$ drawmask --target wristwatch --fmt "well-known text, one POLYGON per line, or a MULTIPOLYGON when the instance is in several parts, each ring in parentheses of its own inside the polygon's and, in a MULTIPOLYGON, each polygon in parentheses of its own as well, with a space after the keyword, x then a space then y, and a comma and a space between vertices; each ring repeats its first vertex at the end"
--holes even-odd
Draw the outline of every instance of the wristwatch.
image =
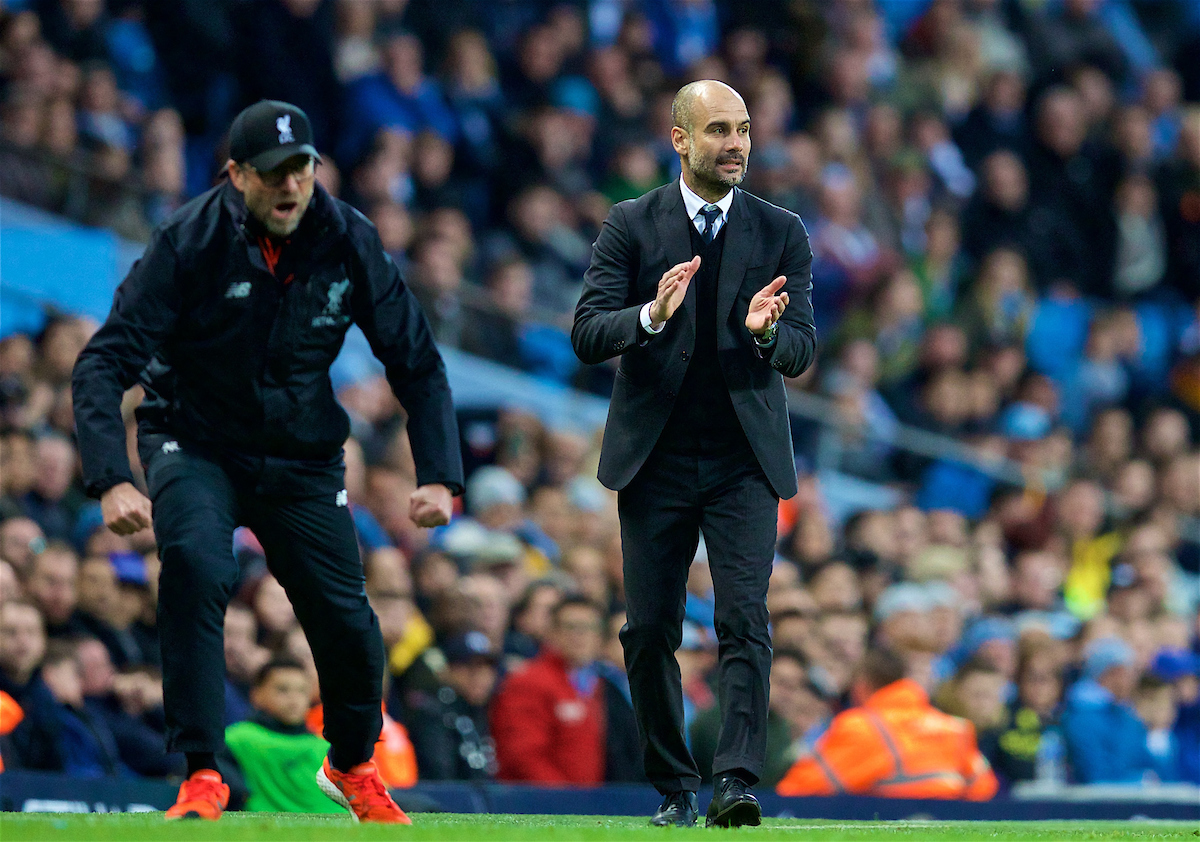
POLYGON ((761 347, 766 347, 772 345, 775 341, 778 330, 778 322, 771 324, 764 332, 761 336, 754 336, 755 343, 761 347))

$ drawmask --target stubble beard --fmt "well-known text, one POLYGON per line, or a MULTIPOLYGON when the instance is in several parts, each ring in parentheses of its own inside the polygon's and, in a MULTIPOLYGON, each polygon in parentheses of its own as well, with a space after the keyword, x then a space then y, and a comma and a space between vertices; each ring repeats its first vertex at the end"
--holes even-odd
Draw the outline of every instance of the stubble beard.
POLYGON ((279 200, 265 196, 260 200, 256 199, 253 203, 247 201, 247 209, 272 236, 281 238, 290 236, 296 231, 312 201, 312 192, 298 199, 298 211, 286 222, 281 222, 273 217, 272 212, 279 200))
POLYGON ((723 188, 727 190, 740 184, 744 179, 748 171, 748 163, 745 155, 741 156, 741 169, 735 174, 723 174, 717 169, 718 161, 716 156, 708 157, 698 153, 694 144, 689 139, 689 147, 687 159, 687 165, 689 170, 698 184, 715 189, 723 188))

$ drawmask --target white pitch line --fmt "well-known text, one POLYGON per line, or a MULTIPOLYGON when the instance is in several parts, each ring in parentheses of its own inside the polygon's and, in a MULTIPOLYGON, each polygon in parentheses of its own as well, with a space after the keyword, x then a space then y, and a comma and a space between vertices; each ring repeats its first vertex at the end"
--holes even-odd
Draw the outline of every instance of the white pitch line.
POLYGON ((875 824, 793 824, 787 819, 781 819, 788 823, 783 825, 778 824, 772 825, 772 830, 909 830, 913 828, 938 828, 948 823, 940 822, 882 822, 875 824))

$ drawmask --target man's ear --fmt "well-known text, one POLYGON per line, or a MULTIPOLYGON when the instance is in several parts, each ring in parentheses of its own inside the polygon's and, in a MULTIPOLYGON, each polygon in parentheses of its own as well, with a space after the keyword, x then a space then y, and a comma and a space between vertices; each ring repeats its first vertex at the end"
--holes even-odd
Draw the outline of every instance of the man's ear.
POLYGON ((688 154, 688 148, 689 134, 682 128, 677 126, 672 128, 671 133, 671 139, 674 150, 678 155, 685 156, 688 154))
POLYGON ((237 167, 234 161, 231 159, 226 162, 225 167, 227 173, 230 181, 239 192, 244 192, 246 175, 237 167))

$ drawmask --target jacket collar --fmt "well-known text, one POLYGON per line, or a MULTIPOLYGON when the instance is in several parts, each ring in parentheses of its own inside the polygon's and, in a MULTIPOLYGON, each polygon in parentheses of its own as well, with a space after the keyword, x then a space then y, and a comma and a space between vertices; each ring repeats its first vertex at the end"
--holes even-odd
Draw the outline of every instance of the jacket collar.
MULTIPOLYGON (((315 183, 312 199, 293 237, 299 237, 299 243, 311 260, 319 257, 342 240, 348 229, 342 210, 320 183, 315 183)), ((249 261, 257 268, 271 274, 256 242, 256 231, 259 227, 251 219, 242 194, 227 180, 222 187, 221 202, 229 216, 236 233, 245 241, 249 261)))

